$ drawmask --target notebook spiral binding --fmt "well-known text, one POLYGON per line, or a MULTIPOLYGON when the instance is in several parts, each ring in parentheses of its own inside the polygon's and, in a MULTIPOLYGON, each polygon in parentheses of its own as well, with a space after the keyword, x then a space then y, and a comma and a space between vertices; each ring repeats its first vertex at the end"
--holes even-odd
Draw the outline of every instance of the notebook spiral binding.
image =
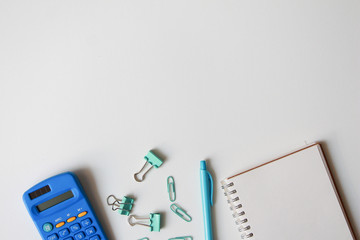
POLYGON ((234 195, 238 192, 236 191, 234 187, 234 183, 232 182, 226 182, 222 181, 222 188, 224 191, 224 193, 228 200, 227 201, 230 206, 230 210, 234 213, 232 215, 235 219, 235 224, 238 225, 238 230, 241 234, 241 239, 246 239, 251 238, 255 235, 251 232, 251 228, 246 217, 246 213, 243 209, 243 205, 239 202, 240 200, 239 196, 234 195))

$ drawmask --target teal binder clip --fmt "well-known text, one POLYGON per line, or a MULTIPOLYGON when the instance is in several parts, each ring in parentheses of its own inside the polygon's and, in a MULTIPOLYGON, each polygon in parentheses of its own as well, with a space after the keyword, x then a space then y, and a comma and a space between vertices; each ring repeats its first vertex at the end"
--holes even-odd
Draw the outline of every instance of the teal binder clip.
POLYGON ((141 182, 143 181, 145 176, 153 167, 158 168, 162 165, 163 161, 151 151, 149 151, 147 155, 144 157, 146 161, 144 165, 139 172, 138 172, 134 174, 134 178, 137 182, 141 182), (139 179, 138 175, 149 165, 151 165, 144 173, 139 179))
POLYGON ((194 239, 190 236, 184 236, 182 237, 178 237, 167 239, 170 240, 192 240, 194 239))
POLYGON ((134 200, 133 198, 127 197, 125 196, 121 199, 116 198, 114 195, 110 195, 107 199, 107 204, 110 206, 112 206, 112 210, 114 211, 118 211, 119 214, 124 215, 129 215, 131 211, 133 206, 134 200))
POLYGON ((170 207, 171 210, 181 218, 186 221, 189 222, 193 221, 192 220, 192 217, 188 214, 187 214, 185 210, 181 208, 176 204, 172 204, 170 207))
POLYGON ((149 238, 147 237, 145 237, 143 238, 137 240, 149 240, 149 238))
POLYGON ((144 226, 149 227, 151 232, 160 232, 161 222, 161 214, 159 213, 150 213, 149 217, 137 217, 133 215, 130 215, 128 219, 128 221, 131 226, 140 225, 144 226))
POLYGON ((175 182, 173 177, 171 176, 170 175, 167 179, 167 188, 169 196, 169 200, 172 202, 174 202, 176 199, 175 182))

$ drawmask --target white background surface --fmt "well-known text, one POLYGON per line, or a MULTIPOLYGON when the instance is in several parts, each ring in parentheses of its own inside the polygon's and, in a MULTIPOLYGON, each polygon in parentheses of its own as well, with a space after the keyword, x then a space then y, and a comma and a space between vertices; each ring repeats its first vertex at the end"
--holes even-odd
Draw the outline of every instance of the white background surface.
MULTIPOLYGON (((1 181, 0 222, 2 239, 40 239, 21 199, 23 192, 41 180, 64 171, 72 170, 78 173, 103 222, 111 239, 129 240, 148 236, 151 240, 191 234, 195 239, 203 239, 203 232, 199 182, 199 161, 205 158, 210 160, 216 182, 240 170, 261 163, 313 141, 324 141, 329 162, 357 235, 360 230, 360 168, 358 137, 360 133, 360 2, 355 0, 255 1, 232 0, 228 1, 209 0, 195 1, 130 0, 120 1, 39 1, 1 0, 0 5, 0 141, 1 181), (135 214, 145 214, 158 211, 165 213, 165 225, 160 233, 152 233, 141 227, 130 227, 124 217, 112 212, 104 203, 108 194, 136 196, 135 214), (144 183, 136 183, 132 176, 144 163, 143 157, 151 147, 157 149, 167 158, 162 167, 151 171, 144 183), (179 204, 193 216, 193 222, 186 223, 170 212, 166 189, 166 178, 169 174, 175 177, 179 204)), ((217 183, 215 199, 215 237, 222 240, 236 239, 237 234, 222 192, 217 183)))

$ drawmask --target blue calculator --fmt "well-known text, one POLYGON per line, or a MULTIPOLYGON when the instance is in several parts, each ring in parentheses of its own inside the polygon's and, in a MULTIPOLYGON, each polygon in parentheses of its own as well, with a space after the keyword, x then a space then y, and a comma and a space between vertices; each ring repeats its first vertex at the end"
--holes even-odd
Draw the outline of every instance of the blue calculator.
POLYGON ((43 240, 107 240, 104 232, 76 175, 70 172, 66 172, 47 179, 34 186, 24 193, 23 200, 43 240))

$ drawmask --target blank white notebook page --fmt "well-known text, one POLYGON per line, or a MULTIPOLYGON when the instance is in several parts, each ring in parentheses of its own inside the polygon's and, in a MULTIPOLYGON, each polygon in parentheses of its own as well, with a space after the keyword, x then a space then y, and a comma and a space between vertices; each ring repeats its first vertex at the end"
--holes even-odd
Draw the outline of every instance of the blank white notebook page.
POLYGON ((227 191, 236 190, 229 198, 239 197, 238 203, 234 203, 233 206, 237 206, 240 202, 243 206, 235 211, 239 212, 245 212, 241 219, 248 219, 242 226, 250 226, 249 230, 244 232, 254 235, 249 239, 289 239, 293 240, 314 239, 353 239, 350 229, 338 198, 321 151, 320 145, 316 144, 309 147, 272 162, 236 176, 225 179, 222 183, 226 184, 233 182, 233 186, 228 188, 227 191))

